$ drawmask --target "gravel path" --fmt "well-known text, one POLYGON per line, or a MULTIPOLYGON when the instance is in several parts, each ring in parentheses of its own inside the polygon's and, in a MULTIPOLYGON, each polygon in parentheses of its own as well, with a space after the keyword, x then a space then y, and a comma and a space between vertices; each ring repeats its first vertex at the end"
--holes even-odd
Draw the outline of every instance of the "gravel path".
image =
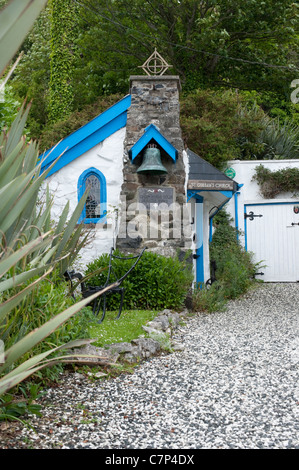
POLYGON ((189 320, 175 332, 175 339, 184 343, 184 351, 153 358, 141 364, 132 375, 122 375, 113 380, 92 382, 72 374, 66 375, 61 387, 50 389, 46 397, 42 418, 34 418, 32 423, 37 433, 25 429, 10 443, 10 448, 30 446, 41 449, 53 448, 132 449, 272 449, 299 449, 299 383, 298 379, 299 349, 299 303, 298 284, 264 284, 237 301, 231 301, 226 311, 207 315, 199 314, 189 320))

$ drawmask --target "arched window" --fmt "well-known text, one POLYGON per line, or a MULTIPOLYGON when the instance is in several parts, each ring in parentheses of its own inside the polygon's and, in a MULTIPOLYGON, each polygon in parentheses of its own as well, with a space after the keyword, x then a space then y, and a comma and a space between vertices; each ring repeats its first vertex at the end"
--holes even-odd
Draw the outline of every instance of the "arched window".
POLYGON ((88 186, 90 189, 85 206, 80 217, 79 222, 90 223, 104 222, 106 215, 106 204, 107 200, 106 189, 106 180, 104 176, 100 171, 95 168, 89 168, 82 173, 79 178, 78 183, 78 200, 80 200, 88 186))

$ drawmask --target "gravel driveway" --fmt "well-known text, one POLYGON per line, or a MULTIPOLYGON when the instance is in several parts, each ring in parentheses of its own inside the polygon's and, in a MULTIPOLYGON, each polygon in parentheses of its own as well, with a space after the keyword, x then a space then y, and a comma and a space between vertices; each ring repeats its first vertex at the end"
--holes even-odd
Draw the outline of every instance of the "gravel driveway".
POLYGON ((299 284, 265 284, 252 291, 242 298, 229 303, 226 311, 212 314, 198 314, 177 330, 174 337, 186 347, 183 351, 153 358, 141 364, 132 375, 122 375, 113 380, 92 382, 73 374, 66 375, 61 386, 49 390, 44 403, 43 417, 32 419, 36 434, 26 428, 11 441, 10 448, 27 446, 42 449, 52 448, 131 449, 271 449, 299 448, 299 383, 298 379, 299 351, 298 325, 299 321, 299 284))

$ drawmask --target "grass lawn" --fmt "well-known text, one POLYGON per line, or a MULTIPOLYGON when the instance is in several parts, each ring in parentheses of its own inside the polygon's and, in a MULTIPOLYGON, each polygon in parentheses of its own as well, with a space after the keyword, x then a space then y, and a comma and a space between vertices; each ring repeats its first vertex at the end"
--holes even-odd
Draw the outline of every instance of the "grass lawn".
POLYGON ((128 311, 124 310, 118 320, 116 318, 118 312, 107 312, 104 321, 100 324, 92 323, 89 330, 89 338, 96 338, 97 341, 93 344, 99 347, 103 347, 105 345, 121 342, 130 342, 134 339, 137 339, 141 334, 145 334, 145 332, 142 328, 147 322, 153 320, 159 311, 147 310, 132 310, 128 311))

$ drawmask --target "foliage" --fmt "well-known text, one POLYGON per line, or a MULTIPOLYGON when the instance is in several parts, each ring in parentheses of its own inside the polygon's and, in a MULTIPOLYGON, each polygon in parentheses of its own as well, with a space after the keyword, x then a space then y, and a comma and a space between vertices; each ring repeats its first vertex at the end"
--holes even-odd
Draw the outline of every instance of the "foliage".
MULTIPOLYGON (((67 308, 72 306, 74 302, 72 298, 68 294, 68 284, 62 280, 58 270, 56 270, 49 276, 39 282, 26 298, 21 301, 19 305, 15 307, 5 319, 0 328, 0 336, 5 339, 6 348, 8 348, 24 337, 29 328, 33 329, 41 327, 43 324, 63 311, 67 308)), ((82 309, 79 315, 72 318, 48 336, 47 340, 39 344, 31 351, 27 353, 28 358, 33 352, 35 354, 40 353, 47 349, 52 345, 60 346, 75 339, 87 337, 87 328, 88 322, 92 317, 91 309, 86 307, 82 309)), ((2 298, 3 302, 19 292, 19 288, 13 288, 2 293, 2 298)), ((25 355, 22 360, 26 357, 25 355)))
POLYGON ((197 90, 197 92, 181 98, 181 125, 183 136, 187 146, 212 164, 221 169, 226 161, 236 159, 268 159, 279 158, 288 159, 298 158, 299 150, 299 127, 289 118, 281 122, 278 117, 270 118, 254 100, 249 100, 247 95, 230 91, 197 90))
POLYGON ((90 0, 81 2, 82 8, 81 15, 87 26, 83 35, 85 48, 83 61, 96 66, 99 71, 104 69, 104 64, 108 62, 115 76, 120 76, 123 69, 136 68, 143 63, 156 46, 160 53, 172 64, 174 72, 179 74, 188 92, 203 86, 220 85, 242 88, 269 89, 282 89, 279 80, 283 76, 291 75, 288 70, 289 63, 296 60, 296 56, 291 55, 292 50, 297 51, 298 43, 295 27, 298 16, 298 6, 289 0, 259 2, 255 0, 244 2, 240 0, 183 0, 153 0, 149 2, 138 0, 90 0), (91 44, 91 40, 98 44, 97 51, 92 47, 86 48, 87 44, 91 44), (99 56, 98 65, 94 62, 99 56))
POLYGON ((245 292, 250 285, 256 271, 256 266, 252 263, 251 254, 245 251, 236 237, 236 230, 230 223, 229 217, 225 211, 220 211, 214 221, 216 228, 211 245, 210 253, 211 259, 215 260, 217 268, 216 273, 217 278, 225 289, 227 297, 233 299, 245 292))
POLYGON ((68 116, 73 109, 73 76, 76 51, 74 44, 77 33, 76 25, 78 14, 76 3, 72 0, 50 0, 51 24, 51 43, 50 66, 51 73, 50 76, 49 101, 49 122, 57 122, 68 116))
POLYGON ((12 0, 2 8, 0 14, 0 43, 1 47, 0 64, 0 75, 2 75, 23 42, 37 17, 47 2, 47 0, 24 0, 21 2, 17 0, 12 0))
POLYGON ((272 118, 268 115, 261 112, 260 106, 255 102, 251 103, 248 101, 245 107, 239 107, 238 112, 240 119, 246 118, 254 122, 258 120, 260 127, 260 131, 250 137, 243 135, 238 136, 237 140, 242 150, 242 159, 291 159, 298 158, 299 154, 299 127, 294 120, 290 117, 283 119, 278 117, 272 118))
POLYGON ((35 401, 37 398, 41 397, 40 384, 35 383, 29 384, 24 383, 24 385, 20 385, 17 395, 10 393, 0 396, 0 421, 15 420, 21 421, 21 417, 25 416, 29 414, 34 414, 41 417, 40 409, 41 411, 41 405, 36 404, 35 401))
POLYGON ((265 125, 258 140, 263 144, 265 148, 263 154, 263 158, 268 159, 295 159, 299 157, 299 127, 287 118, 281 125, 279 119, 270 119, 265 116, 265 125))
MULTIPOLYGON (((32 142, 27 143, 23 134, 29 107, 25 110, 23 105, 10 129, 0 134, 0 191, 2 206, 0 218, 1 247, 0 260, 0 286, 1 300, 0 311, 1 339, 5 344, 4 363, 0 365, 0 395, 6 394, 9 390, 33 374, 60 361, 70 360, 70 356, 57 358, 57 353, 85 343, 85 340, 77 340, 55 347, 51 344, 42 352, 34 355, 33 349, 66 322, 70 318, 86 306, 90 299, 82 301, 70 306, 31 331, 33 321, 28 321, 30 307, 35 301, 34 295, 30 298, 30 294, 36 292, 37 286, 57 268, 61 275, 76 256, 81 246, 81 226, 75 228, 86 199, 86 193, 71 216, 67 221, 69 209, 67 204, 56 227, 51 228, 51 200, 48 192, 44 204, 38 205, 39 193, 47 173, 40 174, 40 164, 38 164, 38 149, 36 143, 32 142), (54 352, 54 357, 50 357, 54 352)), ((40 318, 34 315, 35 321, 39 322, 40 318)))
POLYGON ((216 228, 210 248, 210 259, 216 262, 216 280, 209 289, 204 288, 195 290, 193 296, 194 309, 205 310, 209 312, 223 308, 225 304, 228 300, 236 298, 243 294, 252 286, 256 268, 252 261, 251 254, 245 251, 237 239, 237 234, 235 228, 230 224, 230 220, 225 210, 221 210, 214 218, 216 228))
MULTIPOLYGON (((296 72, 298 57, 298 36, 295 27, 298 17, 298 5, 290 0, 269 1, 211 0, 153 0, 146 2, 139 0, 84 0, 77 3, 78 32, 72 43, 77 52, 73 57, 72 88, 74 109, 81 110, 84 105, 93 103, 99 96, 129 92, 129 75, 141 73, 139 67, 156 48, 172 66, 169 72, 180 76, 184 94, 189 94, 198 89, 237 89, 256 96, 264 110, 270 113, 271 117, 298 116, 298 106, 292 107, 290 99, 290 85, 296 72)), ((35 102, 30 121, 30 128, 33 137, 37 138, 48 119, 45 103, 48 99, 50 71, 49 48, 50 15, 46 14, 38 20, 30 39, 25 40, 25 54, 15 74, 13 85, 20 99, 35 97, 35 102)))
POLYGON ((217 167, 221 167, 228 160, 237 158, 241 159, 248 155, 248 148, 252 153, 252 147, 257 140, 262 130, 262 126, 261 119, 264 113, 258 106, 254 113, 247 109, 241 97, 234 92, 229 91, 201 90, 195 92, 185 97, 181 101, 181 123, 182 133, 186 143, 190 149, 217 167), (246 140, 247 144, 246 150, 243 143, 246 140))
MULTIPOLYGON (((189 290, 193 278, 191 267, 186 261, 179 261, 178 257, 170 258, 150 252, 144 252, 143 256, 134 269, 121 285, 125 288, 124 305, 124 309, 150 309, 177 308, 181 307, 189 290)), ((129 260, 122 260, 114 259, 112 265, 116 278, 119 278, 126 273, 133 261, 129 260)), ((96 260, 88 265, 85 274, 86 276, 100 268, 106 268, 109 264, 109 254, 104 254, 96 260)), ((115 294, 107 296, 107 305, 110 310, 117 310, 119 306, 119 294, 115 294)), ((103 270, 98 277, 93 277, 90 281, 90 285, 104 285, 107 275, 107 270, 103 270)), ((121 256, 125 255, 116 250, 114 255, 121 256)))
POLYGON ((48 111, 50 72, 50 52, 51 54, 50 41, 51 37, 50 32, 50 13, 48 3, 47 6, 41 13, 27 37, 22 46, 24 53, 13 75, 10 83, 17 98, 22 102, 26 99, 31 102, 31 108, 30 113, 27 119, 27 128, 30 129, 30 137, 35 140, 38 140, 41 131, 48 120, 48 111))
MULTIPOLYGON (((233 159, 264 159, 273 158, 273 152, 276 157, 280 154, 286 158, 296 158, 298 150, 298 127, 290 121, 284 124, 280 123, 278 119, 269 118, 255 101, 247 100, 247 96, 226 90, 217 91, 213 90, 199 90, 187 96, 182 96, 180 102, 181 129, 187 146, 214 165, 221 168, 226 161, 233 159)), ((48 124, 40 137, 40 144, 43 149, 50 148, 59 141, 85 124, 119 100, 122 96, 117 94, 99 98, 93 105, 87 105, 80 111, 74 112, 65 120, 55 124, 48 124)))
POLYGON ((0 132, 4 127, 8 126, 9 128, 16 116, 20 106, 20 102, 15 98, 12 90, 12 86, 6 85, 2 93, 0 92, 0 132))
POLYGON ((264 198, 273 198, 277 195, 282 192, 290 192, 299 193, 299 168, 284 168, 279 170, 273 171, 266 168, 262 165, 256 166, 254 177, 253 175, 253 180, 256 180, 260 186, 260 190, 264 198))
POLYGON ((48 124, 44 129, 42 133, 39 137, 39 144, 42 149, 46 150, 52 147, 59 141, 78 129, 100 114, 123 97, 119 95, 110 95, 110 96, 98 98, 92 105, 87 105, 80 111, 76 111, 70 114, 70 116, 66 119, 53 124, 48 124))
POLYGON ((262 109, 266 115, 273 119, 277 118, 282 125, 287 119, 293 122, 294 124, 299 125, 299 108, 298 104, 293 103, 287 93, 283 96, 274 91, 240 90, 239 89, 239 93, 242 97, 248 106, 254 108, 256 105, 262 109))
POLYGON ((197 312, 205 312, 210 313, 223 310, 225 307, 227 300, 225 296, 224 289, 217 283, 213 283, 209 288, 206 286, 196 286, 193 291, 192 300, 193 305, 192 309, 197 312))

